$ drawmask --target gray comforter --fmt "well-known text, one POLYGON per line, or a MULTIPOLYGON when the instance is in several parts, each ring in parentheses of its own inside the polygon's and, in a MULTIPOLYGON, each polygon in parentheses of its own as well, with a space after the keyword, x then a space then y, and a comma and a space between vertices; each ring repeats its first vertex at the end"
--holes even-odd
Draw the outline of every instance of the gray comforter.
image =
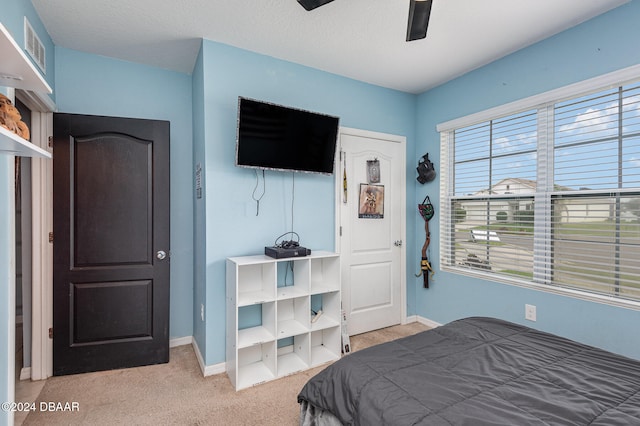
POLYGON ((467 318, 415 335, 352 353, 320 372, 307 383, 299 394, 298 402, 331 412, 344 424, 363 425, 604 425, 640 425, 640 362, 556 336, 500 320, 488 318, 467 318))

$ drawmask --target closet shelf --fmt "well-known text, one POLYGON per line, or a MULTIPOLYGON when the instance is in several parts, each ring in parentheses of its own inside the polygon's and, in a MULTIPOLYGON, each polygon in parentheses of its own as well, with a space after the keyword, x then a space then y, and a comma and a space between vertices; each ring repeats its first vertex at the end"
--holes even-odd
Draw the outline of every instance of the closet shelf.
POLYGON ((6 154, 25 157, 31 157, 52 158, 51 153, 35 145, 3 127, 0 125, 0 154, 6 154))
POLYGON ((2 58, 0 65, 0 85, 49 94, 53 92, 51 88, 9 33, 2 23, 0 23, 0 58, 2 58))

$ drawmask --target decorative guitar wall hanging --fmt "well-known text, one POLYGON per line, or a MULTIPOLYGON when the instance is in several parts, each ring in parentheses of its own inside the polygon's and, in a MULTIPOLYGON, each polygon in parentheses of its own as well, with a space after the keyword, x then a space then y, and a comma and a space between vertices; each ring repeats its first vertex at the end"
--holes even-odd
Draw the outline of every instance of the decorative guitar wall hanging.
POLYGON ((419 274, 416 274, 417 277, 423 276, 423 284, 424 288, 429 288, 429 272, 433 279, 434 272, 430 264, 427 256, 427 252, 430 242, 429 220, 434 216, 434 208, 430 200, 428 194, 420 205, 418 203, 418 211, 425 221, 425 234, 426 232, 425 242, 422 248, 421 270, 419 274))

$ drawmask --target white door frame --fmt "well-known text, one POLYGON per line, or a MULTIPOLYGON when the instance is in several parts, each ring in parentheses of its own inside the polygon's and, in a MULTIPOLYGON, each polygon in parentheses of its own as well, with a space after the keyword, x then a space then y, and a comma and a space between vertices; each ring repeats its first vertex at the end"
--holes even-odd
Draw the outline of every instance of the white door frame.
MULTIPOLYGON (((52 159, 32 158, 32 311, 32 337, 30 379, 35 380, 42 380, 52 376, 53 350, 53 342, 49 335, 49 330, 53 325, 53 246, 49 241, 49 234, 52 230, 53 216, 53 166, 52 159)), ((32 143, 50 152, 53 150, 47 145, 49 138, 53 133, 53 113, 56 109, 56 105, 48 95, 30 91, 16 90, 16 97, 32 110, 31 137, 32 143)))
MULTIPOLYGON (((341 139, 342 135, 350 135, 386 141, 393 141, 393 143, 400 143, 402 147, 402 158, 399 159, 401 170, 406 170, 406 137, 395 135, 344 127, 339 128, 334 171, 335 181, 335 252, 341 253, 341 210, 343 207, 343 177, 341 155, 341 139)), ((406 296, 407 298, 406 279, 406 214, 407 210, 406 205, 406 179, 401 179, 401 192, 399 196, 401 211, 400 217, 401 239, 403 243, 400 247, 401 252, 400 259, 400 282, 401 324, 407 324, 407 309, 406 296)))

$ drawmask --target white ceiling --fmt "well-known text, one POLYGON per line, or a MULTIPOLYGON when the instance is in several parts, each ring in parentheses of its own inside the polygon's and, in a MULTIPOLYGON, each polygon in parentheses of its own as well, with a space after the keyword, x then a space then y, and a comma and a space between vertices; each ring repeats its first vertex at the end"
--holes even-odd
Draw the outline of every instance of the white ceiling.
POLYGON ((201 38, 219 42, 381 86, 412 93, 420 93, 520 49, 578 24, 627 2, 622 0, 434 0, 427 39, 405 42, 409 0, 337 0, 309 12, 293 0, 31 0, 54 42, 58 46, 187 73, 192 73, 201 38))

